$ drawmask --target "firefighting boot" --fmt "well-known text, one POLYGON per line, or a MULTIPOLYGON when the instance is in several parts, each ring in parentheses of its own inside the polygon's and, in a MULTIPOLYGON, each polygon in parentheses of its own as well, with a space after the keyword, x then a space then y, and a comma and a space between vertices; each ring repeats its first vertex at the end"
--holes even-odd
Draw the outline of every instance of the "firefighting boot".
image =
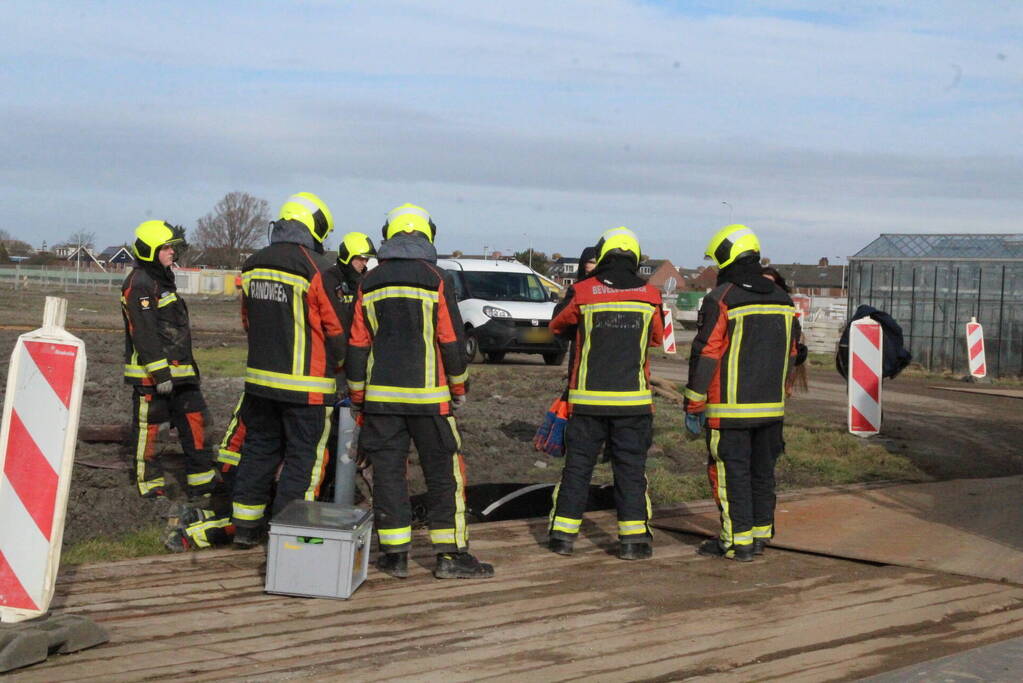
POLYGON ((380 553, 377 558, 376 567, 380 571, 395 577, 403 579, 408 577, 408 552, 398 552, 396 553, 380 553))
POLYGON ((233 542, 235 549, 248 549, 256 546, 263 540, 263 532, 261 528, 253 527, 236 526, 233 542))
POLYGON ((619 542, 618 558, 625 560, 636 560, 649 559, 652 555, 652 544, 646 542, 634 543, 623 543, 619 542))
POLYGON ((164 548, 172 553, 179 553, 186 552, 191 549, 191 543, 184 529, 177 527, 168 531, 165 535, 163 541, 164 548))
POLYGON ((494 576, 494 567, 490 564, 481 562, 468 552, 460 552, 456 553, 437 553, 437 565, 434 571, 434 576, 439 579, 464 578, 470 579, 475 578, 490 578, 494 576))
POLYGON ((763 555, 764 551, 769 539, 763 538, 754 538, 752 543, 753 551, 753 555, 763 555))
POLYGON ((557 554, 568 556, 572 555, 574 551, 573 542, 559 538, 550 538, 548 541, 548 549, 557 554))
POLYGON ((697 551, 699 555, 711 557, 726 558, 741 562, 752 562, 754 558, 754 553, 752 545, 738 545, 724 546, 719 539, 710 539, 700 544, 697 551))

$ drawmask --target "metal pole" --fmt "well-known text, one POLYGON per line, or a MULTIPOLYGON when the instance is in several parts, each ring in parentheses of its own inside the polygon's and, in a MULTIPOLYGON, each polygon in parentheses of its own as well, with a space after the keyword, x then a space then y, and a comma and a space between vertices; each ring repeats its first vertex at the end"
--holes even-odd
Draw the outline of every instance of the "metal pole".
POLYGON ((999 304, 998 332, 997 343, 996 368, 995 377, 1000 377, 1002 349, 1002 331, 1004 308, 1005 272, 1005 264, 1002 265, 1001 282, 999 304))
POLYGON ((951 370, 954 374, 956 366, 955 366, 958 344, 958 315, 959 291, 960 269, 956 266, 956 272, 953 320, 953 326, 952 337, 953 341, 952 350, 951 370))
POLYGON ((934 268, 933 282, 934 280, 931 305, 932 309, 931 313, 932 321, 930 345, 928 364, 928 369, 933 371, 933 364, 934 342, 935 334, 937 290, 937 265, 934 268))
POLYGON ((872 263, 870 267, 870 286, 868 291, 869 295, 869 305, 873 306, 874 291, 875 285, 875 277, 874 268, 875 264, 872 263))
POLYGON ((913 345, 912 343, 915 333, 915 297, 916 275, 915 265, 912 269, 911 294, 911 304, 909 330, 910 343, 909 344, 911 349, 913 345))
POLYGON ((890 282, 889 303, 888 310, 889 314, 894 316, 893 304, 895 281, 895 267, 892 265, 890 277, 890 282))
POLYGON ((982 294, 983 272, 983 267, 978 265, 977 296, 974 316, 980 320, 981 318, 980 311, 982 294))

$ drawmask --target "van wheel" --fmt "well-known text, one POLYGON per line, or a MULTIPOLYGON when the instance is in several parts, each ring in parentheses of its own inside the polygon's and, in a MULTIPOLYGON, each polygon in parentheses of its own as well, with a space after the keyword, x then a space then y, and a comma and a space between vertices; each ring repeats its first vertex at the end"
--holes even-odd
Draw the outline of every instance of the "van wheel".
POLYGON ((485 354, 486 362, 493 364, 501 363, 505 356, 505 352, 486 352, 485 354))
POLYGON ((472 328, 467 328, 465 334, 465 350, 467 363, 478 362, 480 361, 480 357, 478 341, 472 328))
POLYGON ((545 364, 552 366, 560 366, 564 361, 566 354, 565 352, 555 352, 553 353, 542 353, 545 364))

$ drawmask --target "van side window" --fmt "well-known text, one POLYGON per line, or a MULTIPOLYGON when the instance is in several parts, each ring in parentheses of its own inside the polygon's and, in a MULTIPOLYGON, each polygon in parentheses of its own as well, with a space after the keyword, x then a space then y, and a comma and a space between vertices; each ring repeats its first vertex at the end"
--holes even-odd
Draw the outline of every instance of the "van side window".
POLYGON ((466 298, 462 281, 460 276, 460 272, 455 270, 447 270, 446 272, 450 274, 454 285, 456 300, 461 301, 466 298))

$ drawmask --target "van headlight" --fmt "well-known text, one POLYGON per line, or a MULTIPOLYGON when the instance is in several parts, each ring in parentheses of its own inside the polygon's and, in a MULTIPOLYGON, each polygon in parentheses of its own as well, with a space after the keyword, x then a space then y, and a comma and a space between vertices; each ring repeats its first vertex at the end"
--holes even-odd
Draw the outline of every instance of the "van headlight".
POLYGON ((492 306, 483 306, 482 311, 485 315, 491 318, 511 318, 510 312, 504 309, 492 306))

